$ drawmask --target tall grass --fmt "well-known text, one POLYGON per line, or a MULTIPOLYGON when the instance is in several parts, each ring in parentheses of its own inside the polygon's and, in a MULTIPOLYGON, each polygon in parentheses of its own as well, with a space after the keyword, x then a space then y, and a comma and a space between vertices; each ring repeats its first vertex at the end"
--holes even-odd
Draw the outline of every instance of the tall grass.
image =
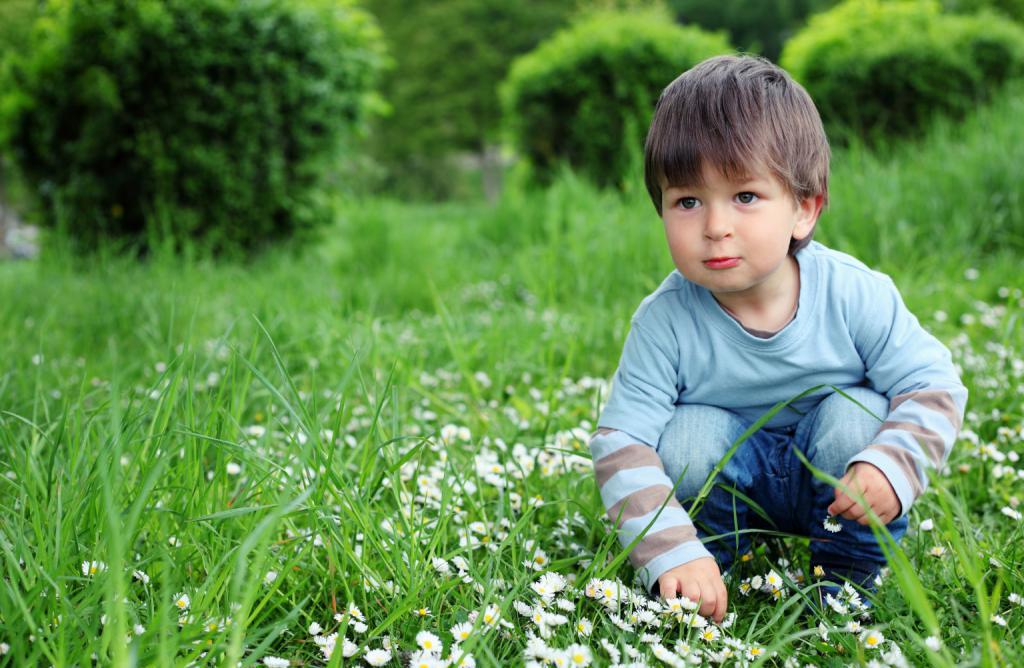
MULTIPOLYGON (((308 626, 314 622, 364 647, 410 651, 419 630, 435 630, 450 647, 450 626, 467 621, 474 630, 462 647, 485 666, 520 662, 533 622, 515 611, 515 601, 537 605, 535 564, 576 577, 580 588, 591 575, 632 576, 605 527, 584 444, 610 375, 635 306, 672 269, 658 219, 640 186, 621 194, 597 191, 568 173, 546 192, 511 193, 498 204, 419 205, 378 200, 349 203, 327 242, 307 254, 271 253, 246 266, 156 255, 143 264, 109 256, 83 264, 51 251, 37 263, 0 265, 0 497, 0 642, 9 645, 0 665, 127 665, 252 665, 271 653, 314 666, 327 663, 308 626), (347 606, 358 605, 368 627, 362 631, 347 606), (489 605, 511 626, 485 621, 489 605), (82 562, 104 562, 93 574, 82 562)), ((1020 270, 1021 96, 1014 93, 963 125, 939 124, 924 143, 892 147, 882 156, 854 148, 835 155, 831 206, 817 237, 893 274, 912 310, 953 349, 972 393, 967 435, 911 517, 935 519, 935 530, 908 533, 891 579, 877 595, 870 623, 899 645, 910 664, 1019 664, 1024 611, 1005 596, 1024 589, 1019 522, 1005 512, 1020 502, 1020 447, 1024 374, 1020 270), (944 647, 936 653, 923 642, 938 627, 944 647)), ((784 596, 730 594, 736 620, 727 634, 779 654, 759 661, 847 665, 881 657, 844 626, 854 617, 802 611, 816 584, 793 577, 807 556, 793 537, 786 567, 765 547, 738 577, 778 569, 789 583, 784 596)), ((607 605, 572 588, 574 609, 546 642, 557 648, 583 641, 606 663, 598 636, 619 647, 642 646, 639 631, 623 631, 606 615, 607 605), (596 627, 588 639, 571 627, 584 616, 596 627)), ((666 615, 661 641, 724 650, 666 615)), ((337 650, 328 665, 345 663, 337 650)))

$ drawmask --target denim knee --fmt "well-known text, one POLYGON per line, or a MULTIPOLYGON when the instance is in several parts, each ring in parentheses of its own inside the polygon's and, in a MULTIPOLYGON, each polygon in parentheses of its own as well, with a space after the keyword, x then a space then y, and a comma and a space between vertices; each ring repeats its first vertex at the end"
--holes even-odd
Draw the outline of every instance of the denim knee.
POLYGON ((676 486, 676 496, 681 501, 696 496, 713 468, 720 461, 734 441, 746 430, 739 417, 725 409, 699 404, 678 405, 674 414, 662 433, 657 450, 667 475, 676 486))
POLYGON ((837 392, 823 399, 813 413, 807 416, 798 427, 796 436, 798 441, 804 439, 809 460, 819 469, 837 478, 845 474, 847 462, 871 443, 888 412, 889 402, 886 397, 866 387, 851 387, 842 391, 857 403, 837 392))

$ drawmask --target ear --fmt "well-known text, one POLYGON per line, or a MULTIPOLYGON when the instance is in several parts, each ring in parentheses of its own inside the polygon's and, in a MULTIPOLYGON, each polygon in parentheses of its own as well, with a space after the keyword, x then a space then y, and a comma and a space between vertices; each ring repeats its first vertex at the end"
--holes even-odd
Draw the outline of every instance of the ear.
POLYGON ((805 238, 813 229, 820 214, 824 200, 824 194, 819 194, 804 199, 797 204, 796 223, 792 234, 793 238, 800 240, 805 238))

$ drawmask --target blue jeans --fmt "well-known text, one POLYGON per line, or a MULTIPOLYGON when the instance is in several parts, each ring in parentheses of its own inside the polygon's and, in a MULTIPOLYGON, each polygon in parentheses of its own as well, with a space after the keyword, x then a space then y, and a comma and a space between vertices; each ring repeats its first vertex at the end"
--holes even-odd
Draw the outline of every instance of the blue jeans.
MULTIPOLYGON (((723 537, 704 541, 724 573, 737 557, 750 550, 751 532, 740 533, 738 529, 766 529, 810 537, 811 564, 885 563, 885 557, 869 526, 836 516, 843 529, 831 534, 822 525, 835 498, 833 487, 813 477, 791 450, 798 447, 811 464, 839 479, 844 475, 847 461, 870 443, 882 423, 839 393, 832 393, 792 426, 770 430, 763 428, 742 443, 720 473, 705 502, 693 518, 700 538, 723 537), (721 486, 731 486, 762 508, 769 518, 761 518, 744 500, 721 486)), ((716 464, 750 425, 725 409, 704 405, 680 405, 662 435, 657 450, 669 478, 677 484, 677 497, 687 510, 716 464)), ((853 387, 843 391, 882 418, 888 413, 889 403, 885 397, 865 387, 853 387)), ((892 520, 886 527, 897 542, 907 530, 907 516, 892 520)))

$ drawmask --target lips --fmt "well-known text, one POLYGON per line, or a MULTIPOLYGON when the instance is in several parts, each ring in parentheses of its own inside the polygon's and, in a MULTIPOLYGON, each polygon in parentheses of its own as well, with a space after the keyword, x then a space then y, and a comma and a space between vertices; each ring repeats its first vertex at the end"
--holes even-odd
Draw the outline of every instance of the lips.
POLYGON ((704 261, 703 264, 710 269, 723 269, 733 267, 739 264, 740 258, 736 257, 716 257, 704 261))

